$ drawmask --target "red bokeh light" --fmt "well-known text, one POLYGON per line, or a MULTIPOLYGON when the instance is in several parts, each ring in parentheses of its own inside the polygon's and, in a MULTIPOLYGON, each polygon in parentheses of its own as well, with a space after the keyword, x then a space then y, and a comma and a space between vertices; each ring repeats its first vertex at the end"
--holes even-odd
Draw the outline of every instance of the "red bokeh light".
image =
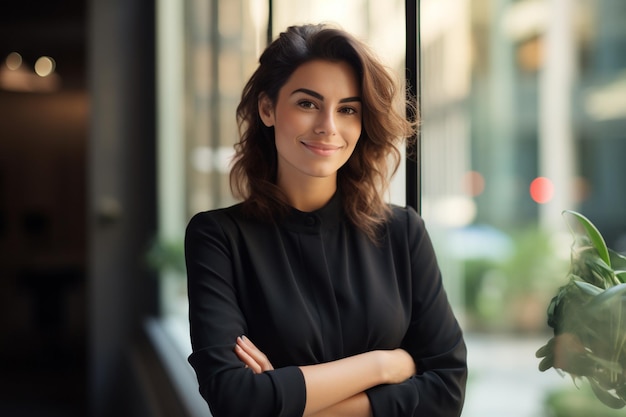
POLYGON ((531 198, 538 204, 544 204, 549 202, 552 198, 554 194, 554 186, 551 180, 545 177, 537 177, 531 182, 529 190, 531 198))

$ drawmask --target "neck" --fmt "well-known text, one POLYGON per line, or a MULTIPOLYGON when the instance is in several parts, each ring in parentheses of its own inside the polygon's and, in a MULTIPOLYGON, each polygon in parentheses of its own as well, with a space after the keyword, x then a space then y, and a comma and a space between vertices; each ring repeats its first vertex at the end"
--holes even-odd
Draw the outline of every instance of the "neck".
POLYGON ((278 185, 285 193, 291 206, 303 212, 310 212, 321 208, 328 203, 335 193, 337 188, 336 180, 336 176, 331 177, 319 178, 308 178, 307 181, 289 181, 289 179, 279 179, 278 185))

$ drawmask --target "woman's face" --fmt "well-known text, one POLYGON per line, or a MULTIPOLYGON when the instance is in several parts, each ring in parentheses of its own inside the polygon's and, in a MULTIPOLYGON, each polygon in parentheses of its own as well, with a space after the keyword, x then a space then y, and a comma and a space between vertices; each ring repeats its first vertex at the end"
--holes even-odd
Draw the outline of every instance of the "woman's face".
POLYGON ((362 123, 362 107, 359 83, 355 73, 351 66, 344 62, 335 62, 320 60, 314 60, 299 66, 279 91, 276 103, 272 104, 270 100, 264 96, 259 101, 259 112, 265 125, 274 127, 276 145, 278 157, 278 185, 317 178, 332 180, 336 184, 337 170, 345 164, 354 150, 361 133, 362 123))

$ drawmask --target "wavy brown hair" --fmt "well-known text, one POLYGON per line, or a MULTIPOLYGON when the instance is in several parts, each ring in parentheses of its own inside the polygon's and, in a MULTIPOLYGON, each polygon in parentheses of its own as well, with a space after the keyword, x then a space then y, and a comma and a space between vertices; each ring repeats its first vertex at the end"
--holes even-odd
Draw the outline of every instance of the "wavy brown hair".
POLYGON ((274 128, 265 126, 262 122, 258 110, 258 101, 263 93, 275 104, 280 89, 299 66, 313 60, 344 61, 353 68, 360 82, 362 105, 362 132, 353 153, 345 165, 339 169, 337 180, 344 210, 349 221, 375 241, 377 226, 384 222, 390 210, 383 197, 389 185, 390 178, 397 171, 401 158, 397 146, 402 140, 413 136, 416 125, 397 110, 395 99, 398 91, 395 81, 367 46, 343 30, 323 25, 291 26, 266 48, 259 60, 259 66, 244 87, 237 111, 240 140, 235 146, 236 153, 230 176, 232 193, 243 200, 243 207, 246 212, 263 219, 270 220, 286 213, 289 207, 285 195, 276 184, 277 174, 277 153, 274 140, 274 128))

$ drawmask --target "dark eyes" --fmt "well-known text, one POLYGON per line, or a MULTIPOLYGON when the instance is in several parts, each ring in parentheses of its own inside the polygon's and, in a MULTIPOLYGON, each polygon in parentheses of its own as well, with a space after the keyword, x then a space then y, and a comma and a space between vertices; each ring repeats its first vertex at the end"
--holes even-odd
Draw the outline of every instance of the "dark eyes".
MULTIPOLYGON (((315 103, 309 100, 301 100, 296 103, 302 108, 314 110, 312 109, 317 109, 318 107, 315 103)), ((357 114, 357 110, 353 107, 349 106, 343 106, 345 107, 341 107, 338 111, 343 114, 348 115, 352 115, 357 114)))
POLYGON ((312 101, 306 100, 302 100, 298 102, 298 105, 303 108, 310 109, 314 109, 318 107, 312 101))

